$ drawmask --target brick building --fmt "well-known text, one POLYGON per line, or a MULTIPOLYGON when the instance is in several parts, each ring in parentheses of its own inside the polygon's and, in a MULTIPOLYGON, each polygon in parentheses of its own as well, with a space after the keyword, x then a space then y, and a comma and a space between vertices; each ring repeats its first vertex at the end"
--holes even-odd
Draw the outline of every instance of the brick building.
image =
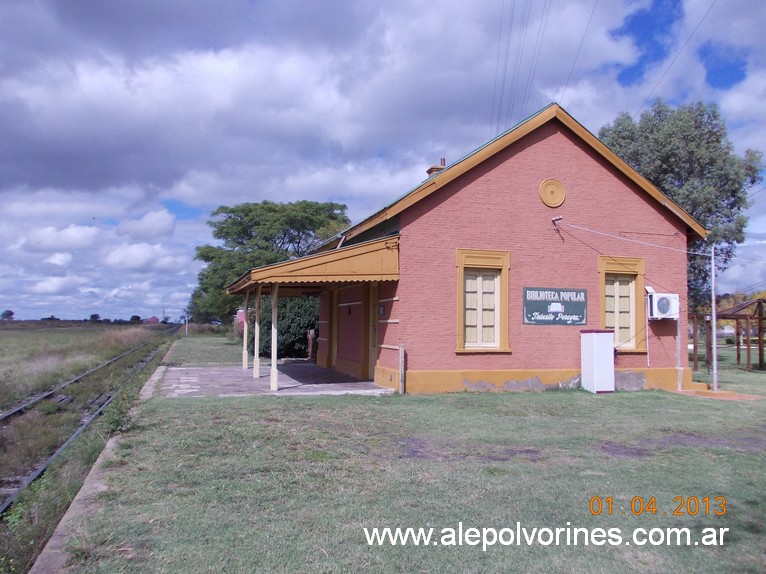
POLYGON ((320 295, 318 364, 395 389, 399 380, 400 345, 404 345, 407 393, 536 389, 548 385, 577 386, 581 370, 581 330, 613 330, 616 388, 693 388, 687 355, 686 256, 687 243, 705 237, 706 229, 620 159, 558 105, 553 104, 453 164, 431 168, 427 179, 401 198, 339 235, 310 256, 252 270, 227 288, 232 293, 280 296, 320 295), (653 320, 655 311, 648 295, 653 292, 670 294, 672 320, 653 320))

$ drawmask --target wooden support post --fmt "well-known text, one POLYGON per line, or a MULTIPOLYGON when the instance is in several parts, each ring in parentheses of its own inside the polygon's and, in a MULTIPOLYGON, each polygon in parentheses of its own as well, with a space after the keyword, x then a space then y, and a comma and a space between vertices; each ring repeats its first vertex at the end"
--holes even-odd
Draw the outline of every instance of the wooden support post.
POLYGON ((682 354, 681 333, 681 321, 676 319, 676 352, 677 386, 677 390, 679 391, 683 390, 683 372, 681 354, 682 354))
POLYGON ((270 379, 270 390, 274 392, 278 391, 277 349, 277 344, 278 308, 277 304, 278 298, 278 284, 275 283, 271 285, 271 356, 270 379))
POLYGON ((741 364, 741 331, 740 320, 738 317, 735 321, 735 328, 736 350, 736 357, 737 365, 740 366, 741 364))
POLYGON ((259 352, 260 346, 260 315, 261 305, 262 287, 259 283, 256 290, 255 301, 254 332, 254 345, 253 368, 253 378, 260 378, 260 356, 259 352))
POLYGON ((758 307, 758 334, 759 356, 759 369, 763 371, 765 367, 764 360, 764 304, 759 302, 758 307))
POLYGON ((405 361, 405 348, 404 344, 400 342, 399 345, 399 394, 404 395, 406 391, 406 381, 405 370, 406 366, 405 361))
POLYGON ((698 324, 698 315, 694 314, 693 317, 693 370, 696 371, 698 370, 698 331, 699 333, 698 324))
POLYGON ((249 363, 248 351, 247 347, 248 339, 248 325, 249 303, 250 292, 248 290, 245 295, 243 322, 243 331, 242 354, 242 369, 247 370, 249 363))
POLYGON ((752 370, 751 347, 751 327, 750 318, 749 315, 746 319, 746 355, 746 359, 747 363, 746 370, 751 371, 752 370))
POLYGON ((706 364, 709 373, 711 365, 712 348, 711 333, 711 321, 706 318, 706 364))

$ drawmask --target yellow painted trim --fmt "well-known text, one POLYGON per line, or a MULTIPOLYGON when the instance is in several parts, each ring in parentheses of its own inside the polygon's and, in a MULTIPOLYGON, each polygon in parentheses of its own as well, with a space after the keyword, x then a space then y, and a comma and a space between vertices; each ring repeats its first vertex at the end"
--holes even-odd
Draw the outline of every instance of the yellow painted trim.
POLYGON ((345 359, 336 356, 335 370, 340 373, 352 376, 361 379, 366 379, 362 363, 345 359))
MULTIPOLYGON (((579 378, 581 371, 577 369, 523 370, 450 370, 441 371, 407 370, 407 394, 433 394, 455 392, 469 392, 477 390, 495 392, 544 388, 550 386, 561 385, 567 387, 575 378, 579 378)), ((649 390, 656 389, 672 391, 677 390, 678 373, 676 368, 659 368, 616 369, 616 374, 636 374, 645 378, 643 389, 649 390)), ((682 390, 704 390, 707 385, 692 382, 692 370, 684 367, 682 374, 682 390)), ((384 375, 395 370, 380 368, 384 375)), ((379 382, 376 373, 376 383, 383 384, 379 382)), ((395 376, 394 381, 399 381, 395 376)))
MULTIPOLYGON (((617 371, 627 373, 632 372, 643 373, 646 377, 646 389, 653 389, 671 391, 678 391, 678 372, 676 368, 668 367, 670 368, 622 369, 617 369, 617 371)), ((696 383, 692 381, 692 371, 689 367, 682 369, 682 390, 702 390, 707 389, 707 386, 701 383, 696 383)))
POLYGON ((512 354, 512 350, 509 346, 507 347, 494 348, 482 347, 470 347, 461 349, 456 347, 455 354, 504 354, 512 354))
MULTIPOLYGON (((550 121, 558 120, 625 176, 682 222, 699 238, 705 238, 709 232, 688 213, 627 164, 557 104, 552 104, 509 131, 428 179, 399 200, 377 212, 345 232, 343 236, 346 241, 395 216, 454 180, 550 121)), ((322 249, 331 249, 339 243, 339 238, 322 247, 322 249)))
POLYGON ((457 249, 456 254, 457 280, 457 313, 456 353, 485 353, 510 352, 508 318, 510 252, 506 251, 471 249, 457 249), (466 347, 464 339, 465 327, 465 268, 474 269, 488 269, 499 270, 499 284, 500 289, 499 298, 499 346, 495 348, 471 347, 466 347))
POLYGON ((323 344, 320 344, 319 349, 317 353, 316 360, 317 365, 324 368, 331 368, 332 366, 330 363, 330 355, 329 342, 321 338, 318 340, 323 342, 323 344))
POLYGON ((634 276, 635 280, 634 286, 635 292, 633 314, 634 312, 636 334, 634 347, 622 349, 618 347, 618 352, 627 354, 634 353, 647 353, 646 344, 645 316, 646 308, 644 295, 645 273, 645 263, 643 258, 625 257, 598 256, 599 282, 599 300, 600 304, 599 317, 599 323, 600 329, 605 329, 605 282, 607 274, 618 274, 634 276))
POLYGON ((252 269, 227 287, 227 293, 231 294, 247 292, 259 284, 263 285, 266 295, 270 284, 305 285, 312 288, 319 284, 355 281, 387 281, 399 279, 399 236, 391 236, 375 240, 267 266, 252 269))
POLYGON ((374 380, 375 384, 398 391, 399 372, 398 369, 394 369, 377 365, 375 367, 374 380))
POLYGON ((365 331, 363 357, 363 372, 366 374, 364 378, 369 380, 374 378, 374 368, 377 361, 377 308, 378 286, 378 282, 372 282, 367 284, 364 295, 364 308, 365 312, 364 331, 365 331))
POLYGON ((466 381, 484 390, 493 391, 504 391, 506 382, 512 382, 538 380, 543 385, 554 385, 580 376, 580 368, 575 369, 537 370, 466 370, 440 371, 408 370, 406 375, 407 379, 407 394, 430 394, 454 392, 464 392, 472 390, 466 383, 466 381))
POLYGON ((687 225, 699 238, 703 239, 710 233, 707 229, 694 219, 691 215, 615 154, 595 136, 561 108, 557 105, 553 105, 556 109, 556 117, 565 125, 616 168, 675 216, 687 225))
POLYGON ((330 301, 330 326, 332 337, 330 347, 330 355, 329 357, 330 365, 334 368, 336 364, 338 347, 339 317, 338 303, 339 301, 339 289, 334 288, 331 290, 330 301))
POLYGON ((547 178, 539 185, 539 194, 540 198, 545 205, 551 208, 556 208, 562 205, 566 198, 566 192, 564 186, 558 179, 552 178, 547 178))

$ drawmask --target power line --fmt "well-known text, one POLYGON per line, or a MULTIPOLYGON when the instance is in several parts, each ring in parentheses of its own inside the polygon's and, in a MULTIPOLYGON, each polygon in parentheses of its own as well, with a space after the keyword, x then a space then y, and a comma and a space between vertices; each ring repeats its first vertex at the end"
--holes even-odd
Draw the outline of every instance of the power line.
POLYGON ((530 0, 526 0, 522 6, 520 33, 517 38, 517 45, 511 93, 511 101, 508 113, 508 120, 506 124, 509 128, 513 123, 513 111, 515 107, 517 89, 519 84, 520 79, 529 20, 529 16, 531 11, 530 0))
POLYGON ((583 231, 624 241, 652 247, 685 253, 685 254, 700 255, 710 257, 709 253, 691 251, 686 249, 681 249, 672 247, 629 238, 595 230, 572 224, 559 221, 556 225, 571 227, 583 231))
MULTIPOLYGON (((685 249, 681 249, 625 237, 595 230, 569 223, 564 223, 563 221, 559 221, 555 224, 559 227, 564 226, 570 227, 591 233, 633 243, 639 244, 656 248, 669 250, 684 253, 688 255, 694 255, 706 257, 711 257, 711 253, 694 251, 685 249)), ((760 261, 746 259, 741 257, 737 257, 737 260, 752 263, 760 263, 760 261)), ((623 232, 626 233, 633 233, 631 232, 623 232)))
POLYGON ((495 105, 497 97, 498 87, 498 80, 500 65, 500 58, 503 30, 504 10, 505 0, 502 0, 501 7, 501 14, 498 38, 498 44, 496 58, 496 65, 492 103, 490 129, 490 138, 494 136, 495 114, 495 105))
POLYGON ((598 0, 595 0, 593 6, 593 7, 584 32, 579 45, 568 76, 561 94, 559 98, 559 103, 563 105, 564 99, 564 95, 566 91, 573 72, 581 49, 585 39, 598 2, 598 0))
MULTIPOLYGON (((515 0, 514 0, 511 6, 510 11, 508 28, 508 32, 506 40, 504 60, 502 68, 502 78, 500 88, 500 98, 498 108, 496 133, 500 132, 502 124, 503 111, 505 95, 505 88, 507 75, 508 61, 510 53, 511 34, 512 34, 515 9, 515 0)), ((503 24, 502 11, 501 13, 501 36, 499 40, 500 42, 502 39, 502 30, 503 24)))
POLYGON ((691 39, 714 6, 717 0, 713 0, 710 6, 679 50, 678 51, 659 79, 650 92, 642 104, 633 116, 633 120, 635 121, 641 111, 646 105, 649 100, 670 69, 676 61, 691 39))
POLYGON ((744 294, 749 291, 754 291, 761 287, 766 287, 766 280, 763 280, 756 283, 746 286, 730 294, 733 295, 740 294, 740 293, 744 294))
MULTIPOLYGON (((573 239, 602 256, 608 257, 613 261, 620 264, 620 260, 610 255, 604 253, 597 248, 591 245, 590 244, 574 235, 565 229, 560 229, 573 239)), ((667 292, 672 290, 668 287, 663 285, 653 279, 652 277, 645 275, 645 279, 657 287, 667 292)), ((687 297, 679 296, 679 297, 685 301, 689 301, 687 297)), ((561 223, 559 222, 557 229, 561 228, 561 223)), ((618 238, 617 236, 613 236, 618 238)))
POLYGON ((526 88, 520 116, 522 120, 525 116, 525 112, 531 93, 532 85, 535 77, 541 49, 547 27, 547 23, 550 10, 550 4, 551 0, 545 0, 543 5, 542 12, 533 54, 531 69, 526 88))

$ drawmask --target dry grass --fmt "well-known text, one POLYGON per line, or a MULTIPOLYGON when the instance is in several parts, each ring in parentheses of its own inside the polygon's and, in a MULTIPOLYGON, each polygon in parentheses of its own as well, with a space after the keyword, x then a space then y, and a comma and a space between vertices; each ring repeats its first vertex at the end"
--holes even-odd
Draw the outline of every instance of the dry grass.
MULTIPOLYGON (((654 391, 594 396, 581 390, 538 393, 484 393, 421 397, 258 397, 227 399, 155 399, 145 404, 133 430, 123 438, 124 450, 110 470, 110 487, 73 548, 73 572, 336 572, 368 571, 375 572, 764 572, 766 552, 763 491, 766 472, 766 441, 763 437, 766 401, 730 402, 693 398, 654 391), (483 552, 481 547, 367 546, 364 527, 451 527, 512 527, 517 521, 527 527, 620 527, 627 538, 635 527, 689 527, 696 538, 708 526, 730 528, 730 536, 721 547, 630 546, 495 546, 483 552), (672 516, 675 496, 726 496, 729 510, 725 516, 672 516), (629 506, 634 496, 655 497, 660 513, 633 516, 629 506), (614 497, 615 514, 593 517, 588 504, 592 496, 614 497)), ((763 373, 741 384, 751 387, 766 384, 763 373)))
POLYGON ((74 401, 63 407, 48 401, 37 411, 14 420, 0 434, 0 467, 17 468, 24 466, 35 467, 43 461, 36 457, 43 453, 43 458, 52 452, 60 443, 60 437, 69 435, 80 420, 80 413, 67 411, 70 406, 80 404, 92 398, 92 393, 99 384, 105 390, 114 391, 117 385, 122 385, 114 400, 90 429, 73 442, 47 471, 24 492, 0 520, 0 574, 26 572, 50 536, 80 487, 85 476, 111 434, 131 426, 130 412, 140 389, 160 362, 163 354, 169 345, 167 339, 157 339, 149 346, 166 345, 153 361, 140 373, 133 373, 134 362, 133 355, 107 369, 102 378, 71 386, 74 401))
POLYGON ((37 329, 0 329, 0 410, 4 410, 15 402, 32 394, 46 390, 124 351, 150 339, 157 334, 157 330, 141 326, 118 326, 104 325, 90 326, 44 327, 42 323, 37 329))

